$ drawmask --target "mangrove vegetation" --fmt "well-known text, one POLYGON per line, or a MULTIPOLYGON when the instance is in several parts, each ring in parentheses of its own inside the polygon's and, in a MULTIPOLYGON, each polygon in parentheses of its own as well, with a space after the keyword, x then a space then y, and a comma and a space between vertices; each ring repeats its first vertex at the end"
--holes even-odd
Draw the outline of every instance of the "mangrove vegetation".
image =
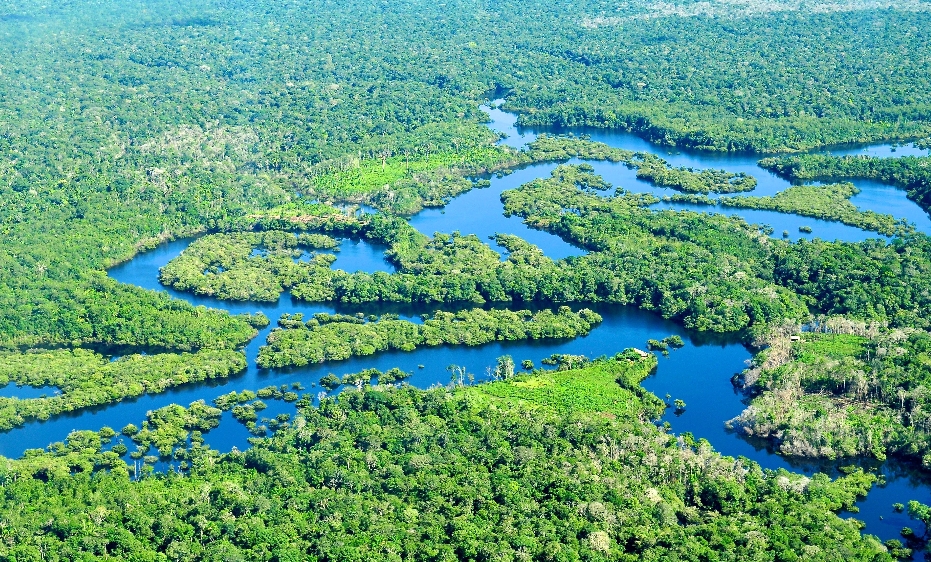
POLYGON ((574 312, 566 305, 556 311, 542 310, 535 313, 527 311, 471 309, 455 313, 438 311, 425 316, 421 324, 403 320, 382 317, 373 321, 320 314, 302 324, 301 318, 290 317, 281 322, 287 327, 270 332, 266 345, 260 348, 257 363, 262 368, 296 366, 346 359, 352 356, 367 355, 386 350, 412 351, 420 346, 457 345, 475 346, 494 341, 509 341, 527 339, 570 338, 586 334, 601 321, 601 316, 587 309, 574 312))

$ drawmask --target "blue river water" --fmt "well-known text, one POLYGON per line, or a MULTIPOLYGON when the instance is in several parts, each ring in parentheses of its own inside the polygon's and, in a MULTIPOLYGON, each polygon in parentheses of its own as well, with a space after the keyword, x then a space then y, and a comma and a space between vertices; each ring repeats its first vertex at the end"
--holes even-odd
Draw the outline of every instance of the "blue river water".
MULTIPOLYGON (((516 128, 516 116, 498 108, 497 103, 484 108, 491 118, 490 128, 506 136, 500 143, 515 148, 523 148, 541 133, 585 135, 592 140, 630 151, 653 153, 665 159, 671 166, 699 169, 723 169, 729 172, 746 174, 755 177, 758 182, 756 189, 746 195, 771 196, 791 186, 790 182, 758 166, 760 155, 744 153, 721 153, 675 149, 654 145, 633 134, 617 131, 589 128, 560 129, 556 128, 516 128)), ((830 240, 859 241, 869 238, 883 238, 879 235, 839 223, 771 211, 712 207, 679 203, 659 203, 656 208, 722 213, 741 216, 751 223, 770 225, 774 229, 774 237, 780 237, 785 229, 793 240, 800 238, 830 240), (811 226, 814 232, 808 234, 799 232, 799 226, 811 226)), ((869 210, 909 221, 921 232, 931 233, 931 217, 905 195, 903 190, 871 180, 852 180, 861 191, 850 200, 859 210, 869 210)), ((675 190, 656 186, 636 177, 636 171, 623 164, 606 162, 589 162, 598 174, 614 185, 633 192, 650 193, 660 198, 677 194, 675 190)), ((859 155, 890 157, 929 155, 929 150, 907 146, 877 145, 834 147, 823 152, 840 156, 859 155)), ((536 178, 548 175, 554 165, 545 164, 529 168, 538 171, 536 178)), ((708 194, 713 200, 716 195, 708 194)))
POLYGON ((34 387, 26 385, 19 386, 13 383, 10 383, 0 388, 0 397, 14 397, 22 399, 26 399, 48 397, 54 396, 59 390, 55 387, 50 386, 34 387))
MULTIPOLYGON (((553 353, 570 353, 594 357, 613 354, 627 347, 644 347, 647 340, 680 334, 687 345, 659 359, 658 371, 642 383, 660 398, 683 399, 688 407, 678 415, 669 409, 665 417, 676 433, 687 432, 708 439, 721 454, 747 457, 767 468, 783 468, 809 474, 821 470, 836 476, 839 463, 808 463, 787 460, 761 444, 739 438, 725 430, 724 422, 740 413, 746 403, 730 382, 732 375, 741 371, 752 354, 735 339, 693 333, 656 315, 629 307, 596 306, 605 320, 587 336, 568 340, 521 342, 498 342, 476 347, 443 346, 407 352, 390 352, 296 369, 262 370, 254 366, 258 351, 280 314, 328 312, 378 314, 391 312, 414 322, 434 308, 406 305, 313 305, 294 300, 286 293, 275 303, 230 302, 178 292, 158 284, 158 270, 185 249, 191 240, 168 242, 108 271, 117 281, 167 293, 194 304, 240 313, 264 312, 273 322, 244 347, 249 366, 244 373, 224 380, 193 384, 115 404, 57 416, 45 422, 34 422, 0 436, 0 455, 19 457, 26 449, 44 447, 77 429, 120 428, 128 422, 139 424, 149 411, 175 402, 184 405, 201 398, 208 401, 232 391, 255 390, 266 386, 299 384, 312 395, 322 390, 314 383, 329 372, 340 376, 370 368, 386 370, 396 366, 411 374, 408 383, 423 388, 450 382, 448 365, 462 366, 480 380, 501 355, 511 355, 518 364, 528 358, 536 364, 553 353)), ((444 209, 427 209, 410 219, 411 224, 425 234, 458 231, 487 239, 497 233, 515 234, 540 247, 552 259, 581 254, 585 252, 548 233, 531 229, 515 217, 503 217, 500 199, 501 192, 550 174, 557 164, 536 164, 490 180, 491 187, 473 190, 454 199, 444 209)), ((891 504, 915 499, 931 504, 931 489, 925 473, 892 461, 874 467, 886 480, 858 504, 860 512, 852 515, 867 522, 866 531, 885 539, 896 538, 901 527, 915 524, 903 514, 894 512, 891 504)), ((756 195, 772 195, 791 184, 756 166, 757 156, 679 152, 657 147, 626 133, 578 129, 570 131, 624 149, 657 153, 673 165, 743 171, 759 179, 756 195)), ((793 239, 811 237, 857 241, 878 235, 834 222, 766 211, 727 209, 753 223, 771 225, 777 238, 787 229, 793 239), (802 224, 814 228, 809 236, 797 230, 802 224)), ((863 191, 852 200, 861 208, 905 218, 920 230, 931 233, 931 219, 900 190, 874 182, 854 182, 863 191)), ((394 271, 383 255, 385 249, 362 241, 344 240, 332 267, 349 271, 394 271)), ((597 171, 616 187, 663 196, 674 193, 637 179, 634 171, 621 164, 591 162, 597 171)), ((247 429, 225 412, 220 427, 204 435, 208 444, 221 451, 249 447, 247 429)), ((568 132, 516 130, 514 116, 495 108, 488 108, 492 129, 509 135, 501 142, 519 149, 541 132, 568 132)), ((847 147, 834 153, 866 153, 884 156, 903 155, 915 149, 885 145, 876 147, 847 147)), ((36 397, 56 390, 9 386, 0 389, 0 396, 36 397)), ((260 420, 295 411, 291 404, 267 399, 268 409, 259 413, 260 420)), ((708 210, 679 204, 659 203, 656 208, 708 210)))

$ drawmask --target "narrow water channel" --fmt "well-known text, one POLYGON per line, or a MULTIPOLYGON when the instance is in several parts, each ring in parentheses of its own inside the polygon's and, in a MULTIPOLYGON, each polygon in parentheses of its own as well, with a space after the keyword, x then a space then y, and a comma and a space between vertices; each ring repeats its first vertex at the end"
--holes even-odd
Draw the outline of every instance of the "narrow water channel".
MULTIPOLYGON (((517 117, 499 108, 500 99, 489 106, 482 106, 491 119, 489 128, 506 136, 500 143, 518 149, 523 148, 542 134, 585 136, 591 140, 629 151, 652 153, 663 158, 672 166, 698 169, 722 169, 734 173, 743 173, 755 177, 758 182, 756 190, 741 195, 771 196, 790 187, 792 183, 757 165, 761 155, 749 153, 723 153, 684 150, 658 146, 630 133, 584 127, 568 129, 547 127, 525 128, 516 127, 517 117)), ((774 227, 774 237, 781 237, 782 230, 787 230, 792 238, 853 241, 883 237, 877 234, 839 223, 772 211, 713 207, 709 211, 744 217, 749 223, 764 224, 774 227), (798 226, 812 226, 813 233, 799 233, 798 226)), ((869 180, 851 180, 861 192, 850 199, 859 210, 868 210, 906 220, 922 232, 931 235, 931 217, 915 203, 907 198, 905 191, 892 186, 869 180)), ((614 185, 633 192, 650 193, 660 198, 678 193, 670 188, 658 187, 636 177, 636 171, 621 163, 589 162, 598 174, 614 185)), ((858 155, 882 157, 927 156, 931 153, 930 149, 919 149, 911 145, 880 144, 833 147, 817 152, 839 156, 858 155)), ((710 207, 681 203, 658 203, 655 208, 708 212, 710 207)), ((554 166, 541 164, 539 177, 548 175, 554 166)), ((716 194, 708 194, 711 199, 717 198, 716 194)))
MULTIPOLYGON (((729 381, 752 355, 734 339, 694 334, 656 315, 629 307, 598 306, 605 320, 587 336, 570 340, 493 343, 477 347, 446 346, 406 352, 390 352, 297 369, 261 370, 254 365, 257 353, 280 314, 330 312, 377 314, 391 312, 414 321, 437 307, 376 305, 354 306, 306 304, 284 295, 275 303, 225 302, 166 289, 158 283, 158 270, 190 244, 188 239, 162 245, 110 270, 109 275, 118 281, 168 293, 193 304, 226 310, 233 314, 263 311, 273 322, 245 347, 249 367, 245 373, 229 379, 188 385, 165 392, 36 422, 0 435, 0 455, 19 457, 26 449, 44 447, 77 429, 97 429, 106 425, 119 430, 125 423, 140 423, 148 411, 173 403, 186 404, 199 399, 210 400, 232 391, 255 390, 264 386, 300 383, 307 392, 319 392, 313 385, 326 373, 345 374, 371 368, 386 370, 396 366, 412 374, 409 383, 422 388, 449 383, 448 365, 460 365, 480 379, 501 355, 511 355, 517 363, 528 358, 536 364, 553 353, 570 353, 594 357, 613 354, 627 347, 644 347, 648 338, 660 339, 673 334, 682 336, 687 346, 660 358, 657 372, 643 383, 656 396, 684 399, 687 409, 678 415, 669 410, 665 418, 676 433, 689 432, 709 440, 715 449, 726 455, 747 457, 767 468, 784 468, 810 474, 821 469, 836 476, 838 463, 792 463, 764 447, 730 434, 724 428, 724 421, 738 414, 746 406, 729 381)), ((505 218, 501 212, 500 192, 550 174, 556 164, 537 164, 491 180, 491 186, 462 194, 443 209, 427 209, 411 219, 411 224, 425 234, 458 231, 485 239, 497 233, 515 234, 536 245, 555 260, 584 252, 549 233, 529 229, 517 217, 505 218)), ((514 116, 490 107, 491 129, 508 134, 503 142, 519 149, 541 132, 573 132, 623 149, 655 152, 673 165, 722 169, 754 175, 760 183, 755 194, 770 195, 788 187, 789 183, 756 166, 757 156, 674 152, 659 148, 631 135, 597 130, 529 131, 514 129, 514 116)), ((901 527, 914 525, 905 515, 893 512, 892 503, 915 499, 931 504, 931 489, 924 473, 892 462, 877 466, 887 483, 873 490, 854 516, 867 522, 866 531, 885 539, 896 538, 901 527)), ((795 237, 810 237, 798 232, 798 225, 813 226, 811 237, 856 241, 878 235, 836 223, 772 212, 729 209, 752 223, 772 225, 777 236, 786 229, 795 237)), ((902 191, 873 182, 856 182, 863 192, 853 199, 859 207, 908 219, 921 231, 931 233, 931 221, 902 191)), ((391 265, 384 260, 384 248, 348 239, 342 243, 333 267, 350 271, 392 271, 391 265)), ((673 193, 637 179, 634 171, 621 164, 593 162, 596 171, 617 187, 664 196, 673 193)), ((248 432, 226 412, 219 427, 205 435, 207 443, 221 451, 248 447, 248 432)), ((903 155, 906 149, 885 145, 843 149, 881 155, 903 155)), ((34 397, 49 390, 10 386, 0 389, 3 396, 34 397)), ((293 412, 293 405, 268 400, 269 407, 259 417, 293 412)), ((685 208, 663 203, 658 208, 685 208)))
MULTIPOLYGON (((892 460, 884 463, 872 461, 807 461, 795 459, 788 461, 762 444, 757 449, 747 441, 736 436, 715 434, 690 415, 671 420, 674 432, 689 432, 709 439, 716 449, 726 455, 747 456, 766 468, 785 468, 808 474, 820 471, 837 476, 839 467, 848 464, 860 464, 875 471, 883 479, 864 500, 857 502, 858 512, 842 514, 866 522, 865 532, 875 534, 883 540, 899 538, 902 527, 920 528, 919 524, 893 509, 893 505, 914 499, 926 504, 931 503, 931 475, 911 465, 892 460)), ((483 108, 491 119, 490 127, 505 136, 500 143, 520 150, 542 134, 568 134, 587 137, 615 148, 657 154, 673 166, 700 169, 722 169, 734 173, 744 173, 758 179, 757 189, 747 195, 771 196, 791 186, 790 182, 758 166, 760 155, 685 151, 656 146, 630 133, 590 128, 517 128, 516 116, 500 109, 500 100, 483 108)), ((748 223, 772 226, 774 238, 787 231, 792 239, 819 239, 855 242, 871 238, 885 238, 879 234, 835 222, 770 211, 713 207, 710 211, 743 217, 748 223), (800 233, 799 226, 811 226, 812 233, 800 233)), ((920 232, 931 235, 931 217, 896 187, 869 180, 853 180, 853 184, 861 191, 850 200, 861 210, 870 210, 908 221, 920 232)), ((732 401, 723 386, 715 381, 725 376, 726 367, 717 378, 705 379, 693 376, 688 372, 662 373, 644 382, 644 387, 662 398, 669 387, 690 388, 708 383, 714 389, 700 398, 705 406, 701 414, 714 419, 713 425, 731 417, 744 407, 740 400, 732 401)), ((636 171, 620 163, 589 162, 597 173, 615 186, 634 192, 650 193, 660 198, 677 193, 672 189, 657 187, 636 177, 636 171)), ((881 144, 834 147, 823 151, 837 156, 858 155, 881 157, 928 156, 931 151, 910 146, 881 144)), ((555 166, 543 164, 525 168, 510 189, 537 177, 548 175, 555 166)), ((709 212, 708 206, 661 202, 652 208, 709 212)), ((692 402, 686 401, 692 414, 692 402)))

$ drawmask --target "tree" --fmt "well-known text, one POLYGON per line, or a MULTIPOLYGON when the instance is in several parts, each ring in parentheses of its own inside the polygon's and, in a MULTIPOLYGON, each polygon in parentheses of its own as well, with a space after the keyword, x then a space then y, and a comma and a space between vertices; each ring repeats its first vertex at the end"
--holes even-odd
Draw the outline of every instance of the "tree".
POLYGON ((931 533, 929 533, 929 527, 931 527, 931 506, 923 504, 915 500, 910 500, 907 505, 907 512, 910 518, 920 521, 925 526, 924 531, 921 536, 923 540, 927 540, 931 537, 931 533))
POLYGON ((495 369, 495 378, 508 379, 514 376, 515 368, 515 363, 510 355, 498 357, 495 369))

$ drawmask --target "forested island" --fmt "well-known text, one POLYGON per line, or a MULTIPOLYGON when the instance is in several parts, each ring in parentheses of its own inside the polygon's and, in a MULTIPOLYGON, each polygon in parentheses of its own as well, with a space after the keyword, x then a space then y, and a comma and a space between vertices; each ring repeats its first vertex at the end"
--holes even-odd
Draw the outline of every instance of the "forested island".
POLYGON ((0 449, 22 440, 36 445, 0 461, 0 560, 565 560, 887 560, 922 557, 931 536, 927 478, 931 467, 931 239, 922 226, 861 204, 862 179, 894 186, 926 214, 931 208, 931 74, 931 4, 923 0, 806 2, 505 2, 207 1, 184 7, 166 0, 57 3, 11 0, 0 12, 0 326, 0 449), (676 395, 656 396, 643 387, 671 355, 718 341, 748 349, 740 372, 720 372, 744 398, 745 411, 721 416, 734 438, 827 468, 805 473, 719 452, 725 446, 676 427, 690 406, 676 395), (553 350, 602 328, 619 307, 638 309, 687 333, 638 336, 645 351, 621 343, 600 358, 553 350), (525 232, 422 231, 414 225, 422 213, 445 213, 456 199, 514 177, 475 218, 506 217, 525 232), (886 480, 886 459, 905 463, 917 483, 895 508, 909 525, 879 537, 857 511, 886 480), (868 232, 856 241, 791 235, 740 217, 741 210, 798 215, 868 232), (398 369, 397 356, 450 357, 493 348, 502 352, 479 373, 456 363, 398 369), (149 278, 124 284, 108 274, 182 240, 186 246, 156 264, 149 278), (488 127, 491 111, 507 110, 535 135, 520 147, 488 127), (341 256, 378 247, 377 268, 338 267, 341 256), (858 155, 850 146, 897 142, 915 154, 858 155), (547 237, 572 249, 570 257, 556 257, 528 235, 547 237), (315 366, 356 365, 357 371, 308 375, 315 366), (210 440, 237 432, 245 436, 221 451, 210 440), (732 165, 744 153, 760 166, 732 165))

